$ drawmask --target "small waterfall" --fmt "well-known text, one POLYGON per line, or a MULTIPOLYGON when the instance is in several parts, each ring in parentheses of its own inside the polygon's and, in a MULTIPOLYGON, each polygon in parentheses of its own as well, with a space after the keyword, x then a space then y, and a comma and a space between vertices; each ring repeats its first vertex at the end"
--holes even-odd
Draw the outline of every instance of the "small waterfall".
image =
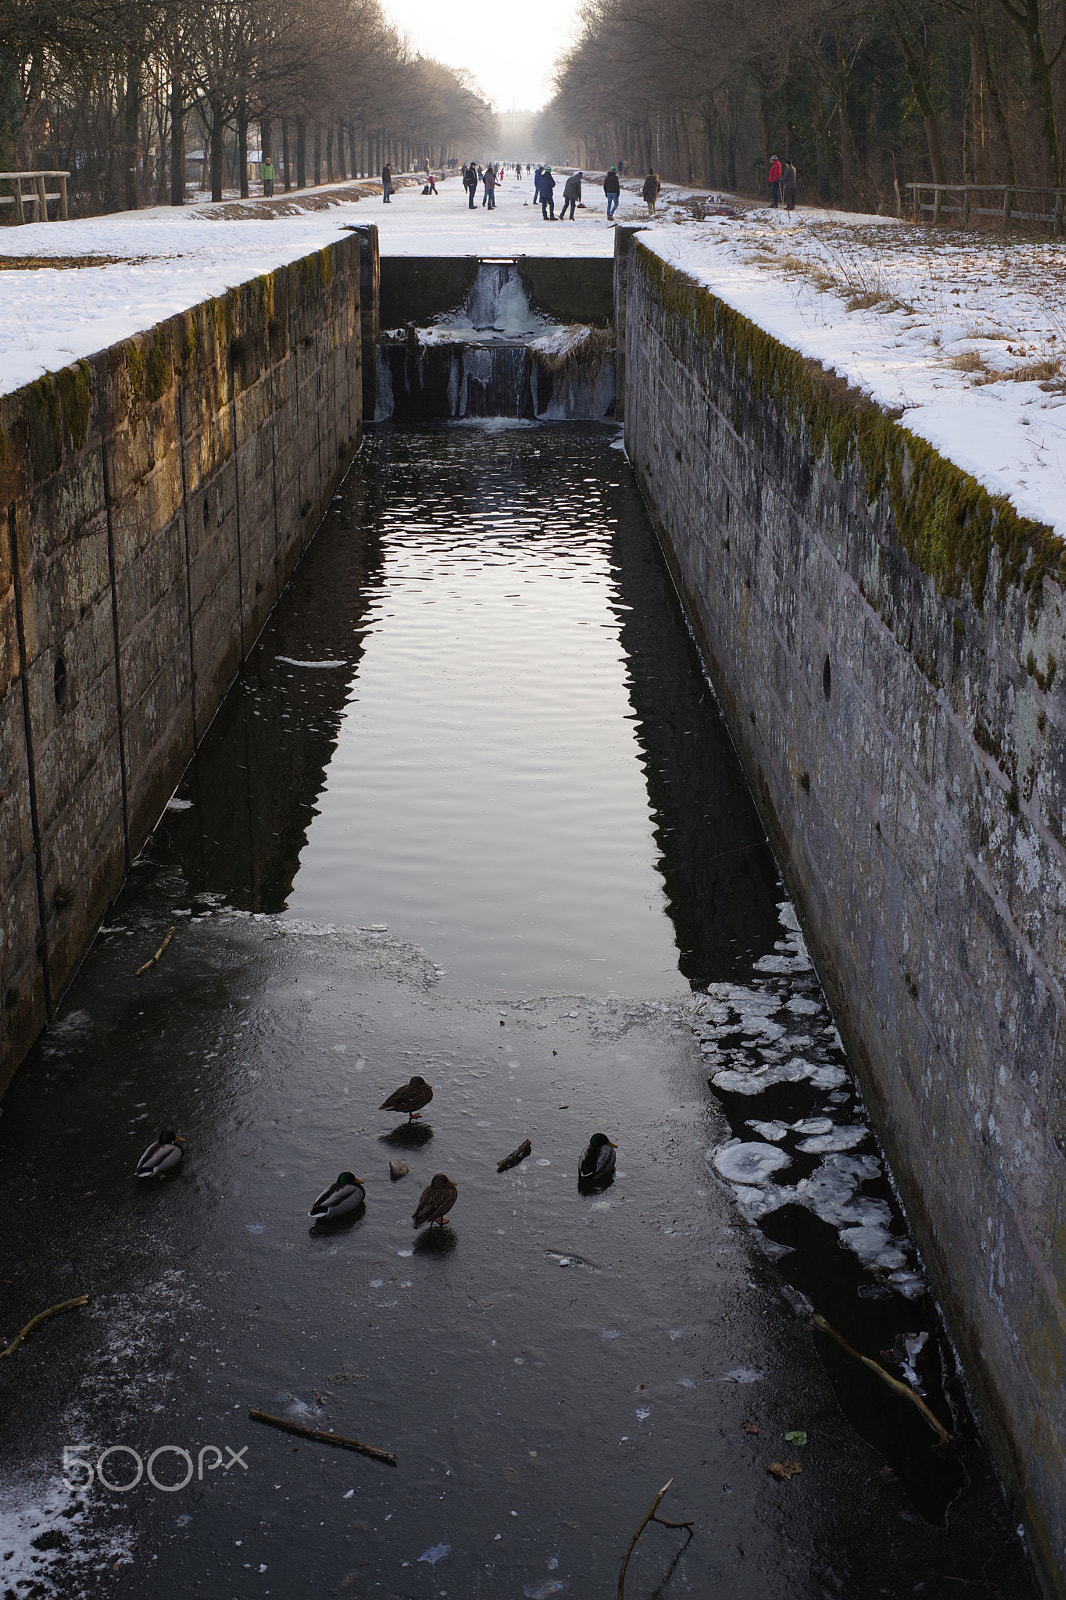
POLYGON ((550 323, 531 307, 516 263, 509 261, 480 262, 476 281, 462 310, 423 329, 412 324, 384 335, 378 350, 376 419, 416 420, 499 416, 503 417, 601 420, 614 414, 614 333, 584 325, 566 329, 550 323))

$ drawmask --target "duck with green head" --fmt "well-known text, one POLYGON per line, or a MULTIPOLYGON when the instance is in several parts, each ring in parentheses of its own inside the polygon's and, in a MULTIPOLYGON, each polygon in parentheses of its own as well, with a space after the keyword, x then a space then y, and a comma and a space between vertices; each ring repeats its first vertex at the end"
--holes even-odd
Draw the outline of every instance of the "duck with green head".
POLYGON ((183 1159, 183 1139, 172 1130, 162 1130, 157 1139, 144 1152, 137 1164, 134 1175, 140 1179, 161 1178, 178 1167, 183 1159))
POLYGON ((331 1220, 351 1213, 365 1202, 365 1185, 351 1171, 343 1171, 315 1200, 308 1214, 317 1221, 331 1220))

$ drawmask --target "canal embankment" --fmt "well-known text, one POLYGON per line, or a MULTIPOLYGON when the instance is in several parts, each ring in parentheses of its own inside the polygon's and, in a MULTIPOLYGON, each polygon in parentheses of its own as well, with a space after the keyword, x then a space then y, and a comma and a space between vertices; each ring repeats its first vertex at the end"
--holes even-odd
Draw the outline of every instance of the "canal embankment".
POLYGON ((360 440, 362 421, 360 254, 377 255, 372 235, 353 234, 0 399, 0 634, 4 641, 0 699, 0 889, 5 907, 0 966, 0 1088, 7 1082, 53 1008, 322 515, 360 440))
POLYGON ((857 391, 772 337, 640 241, 620 233, 616 280, 626 447, 709 666, 739 756, 803 918, 803 925, 1011 1489, 1024 1511, 1048 1592, 1062 1593, 1065 1548, 1066 1082, 1064 691, 1063 545, 1046 527, 1024 518, 857 391))

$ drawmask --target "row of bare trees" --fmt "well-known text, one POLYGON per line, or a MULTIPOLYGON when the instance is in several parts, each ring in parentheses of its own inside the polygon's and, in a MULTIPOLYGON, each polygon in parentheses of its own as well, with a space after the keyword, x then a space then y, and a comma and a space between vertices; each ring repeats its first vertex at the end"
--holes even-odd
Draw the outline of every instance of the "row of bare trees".
POLYGON ((216 201, 229 186, 247 196, 250 141, 273 160, 284 189, 379 171, 386 158, 401 168, 424 158, 435 164, 491 146, 497 124, 490 107, 465 74, 416 54, 385 17, 377 0, 4 0, 0 4, 0 170, 51 168, 71 171, 72 210, 84 212, 130 209, 146 203, 184 203, 187 179, 208 183, 216 201))
POLYGON ((557 95, 542 117, 537 143, 588 168, 625 160, 635 172, 654 167, 669 179, 762 193, 770 156, 794 158, 805 197, 869 209, 896 210, 906 181, 1028 184, 1053 189, 1066 183, 1066 0, 774 0, 585 0, 581 35, 557 74, 557 95))

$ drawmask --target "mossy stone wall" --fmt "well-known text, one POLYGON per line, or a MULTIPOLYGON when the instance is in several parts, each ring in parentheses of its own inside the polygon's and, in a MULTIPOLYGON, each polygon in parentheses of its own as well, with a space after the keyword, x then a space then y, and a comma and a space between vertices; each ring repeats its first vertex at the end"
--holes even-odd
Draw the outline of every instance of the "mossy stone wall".
POLYGON ((0 399, 0 889, 0 1093, 54 1008, 135 854, 142 846, 343 475, 360 440, 362 417, 360 255, 367 241, 354 235, 0 399))
POLYGON ((978 1400, 984 1421, 1050 1593, 1066 1594, 1066 727, 1064 549, 1048 528, 1027 521, 861 395, 781 344, 635 240, 620 241, 627 449, 704 650, 723 707, 978 1400))

